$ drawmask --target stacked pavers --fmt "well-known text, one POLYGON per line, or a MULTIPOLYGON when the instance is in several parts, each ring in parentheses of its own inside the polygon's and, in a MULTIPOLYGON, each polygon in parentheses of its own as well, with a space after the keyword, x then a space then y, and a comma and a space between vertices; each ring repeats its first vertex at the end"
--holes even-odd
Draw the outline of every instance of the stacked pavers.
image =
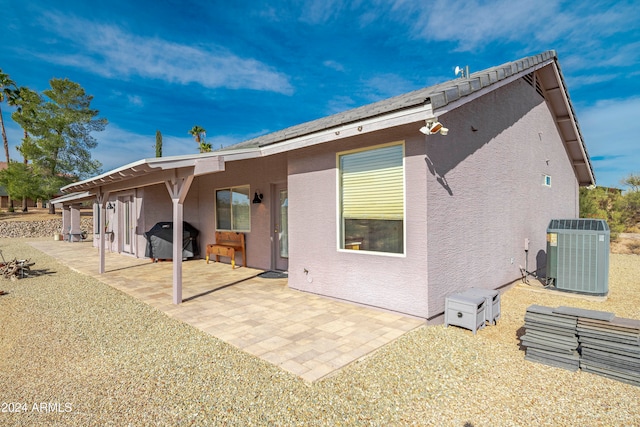
POLYGON ((580 369, 635 385, 640 386, 640 320, 617 318, 613 313, 567 307, 550 308, 536 305, 529 306, 525 315, 525 334, 521 336, 521 344, 526 348, 525 359, 574 371, 580 369))
POLYGON ((570 315, 555 313, 553 308, 534 305, 527 308, 525 316, 525 334, 521 336, 521 344, 526 347, 525 359, 574 371, 579 370, 580 360, 578 349, 579 344, 576 331, 577 323, 577 318, 570 315))
POLYGON ((640 320, 625 319, 616 317, 609 322, 589 319, 578 319, 577 329, 581 348, 581 368, 586 371, 635 385, 640 386, 640 320))

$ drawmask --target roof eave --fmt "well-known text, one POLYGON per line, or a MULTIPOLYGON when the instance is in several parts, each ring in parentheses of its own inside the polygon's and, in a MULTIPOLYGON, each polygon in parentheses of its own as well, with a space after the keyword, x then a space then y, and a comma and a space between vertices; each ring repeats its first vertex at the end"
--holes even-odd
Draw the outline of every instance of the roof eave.
POLYGON ((101 187, 159 172, 175 170, 185 170, 185 173, 192 174, 196 176, 224 170, 224 162, 261 156, 260 149, 244 149, 242 150, 232 150, 198 154, 144 159, 122 166, 94 177, 67 185, 60 190, 64 193, 87 191, 101 187))

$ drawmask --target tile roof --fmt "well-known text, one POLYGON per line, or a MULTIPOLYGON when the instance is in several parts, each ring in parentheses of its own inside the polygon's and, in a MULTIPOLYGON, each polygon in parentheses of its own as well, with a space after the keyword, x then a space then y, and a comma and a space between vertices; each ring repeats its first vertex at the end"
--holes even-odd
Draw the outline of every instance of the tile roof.
MULTIPOLYGON (((196 166, 202 162, 202 174, 221 161, 226 162, 262 156, 279 143, 284 143, 281 152, 301 146, 285 145, 299 138, 313 138, 322 133, 339 127, 411 111, 429 105, 435 115, 445 113, 487 91, 521 77, 531 77, 532 81, 537 76, 536 84, 540 85, 557 125, 571 160, 580 185, 595 185, 595 178, 591 164, 557 59, 556 52, 551 50, 539 54, 473 73, 467 77, 459 78, 316 120, 300 124, 239 143, 210 153, 142 160, 89 179, 68 185, 61 190, 65 193, 90 190, 108 184, 113 192, 140 185, 139 180, 153 170, 162 171, 196 166)), ((144 186, 156 183, 149 178, 144 186)), ((161 173, 153 178, 165 179, 161 173)), ((422 114, 428 114, 426 108, 422 114)))
POLYGON ((221 151, 233 150, 243 148, 263 147, 293 138, 298 137, 398 111, 430 103, 435 110, 525 70, 556 58, 556 51, 550 50, 539 54, 473 73, 466 78, 459 78, 417 90, 343 112, 294 126, 278 131, 257 137, 222 149, 221 151))

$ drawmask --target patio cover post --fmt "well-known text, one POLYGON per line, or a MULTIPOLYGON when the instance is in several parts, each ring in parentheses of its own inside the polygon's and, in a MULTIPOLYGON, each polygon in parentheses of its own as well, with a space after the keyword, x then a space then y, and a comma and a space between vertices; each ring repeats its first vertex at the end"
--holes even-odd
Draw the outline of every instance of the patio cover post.
POLYGON ((182 300, 182 271, 183 229, 183 204, 194 177, 192 174, 184 178, 179 178, 175 177, 170 181, 165 181, 165 183, 173 203, 173 304, 181 304, 182 300))
POLYGON ((106 203, 109 197, 110 192, 102 193, 101 191, 97 194, 97 198, 99 213, 98 229, 99 233, 99 274, 103 274, 105 271, 105 239, 106 217, 106 203))
POLYGON ((62 204, 62 228, 61 233, 64 239, 71 228, 71 215, 70 206, 66 204, 62 204))

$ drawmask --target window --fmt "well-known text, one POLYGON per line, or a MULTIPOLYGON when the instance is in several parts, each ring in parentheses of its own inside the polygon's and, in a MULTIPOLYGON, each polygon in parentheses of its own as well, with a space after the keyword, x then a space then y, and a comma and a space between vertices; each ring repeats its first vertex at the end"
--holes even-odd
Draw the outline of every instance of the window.
POLYGON ((216 190, 216 229, 220 230, 241 231, 250 231, 250 191, 249 186, 242 186, 225 189, 216 190))
POLYGON ((361 250, 390 253, 404 253, 404 147, 402 143, 394 143, 365 150, 338 154, 340 197, 340 216, 341 228, 340 249, 361 250))
POLYGON ((544 175, 543 178, 543 185, 546 186, 551 187, 551 177, 548 175, 544 175))

